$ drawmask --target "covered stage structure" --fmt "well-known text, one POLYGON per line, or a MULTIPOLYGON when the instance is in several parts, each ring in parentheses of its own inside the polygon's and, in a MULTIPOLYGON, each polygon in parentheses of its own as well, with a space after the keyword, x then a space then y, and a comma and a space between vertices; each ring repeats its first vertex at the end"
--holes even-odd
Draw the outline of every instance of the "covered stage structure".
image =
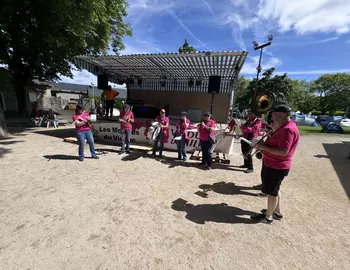
POLYGON ((74 63, 77 67, 88 70, 99 78, 103 77, 111 82, 119 84, 127 83, 128 96, 127 101, 130 105, 154 107, 156 111, 161 108, 166 108, 169 115, 176 116, 182 111, 187 111, 191 121, 198 122, 203 112, 210 111, 213 102, 212 112, 217 122, 226 123, 229 111, 233 105, 235 97, 237 79, 248 54, 245 50, 225 52, 168 53, 154 54, 126 55, 120 56, 113 55, 107 56, 79 56, 74 59, 74 63))

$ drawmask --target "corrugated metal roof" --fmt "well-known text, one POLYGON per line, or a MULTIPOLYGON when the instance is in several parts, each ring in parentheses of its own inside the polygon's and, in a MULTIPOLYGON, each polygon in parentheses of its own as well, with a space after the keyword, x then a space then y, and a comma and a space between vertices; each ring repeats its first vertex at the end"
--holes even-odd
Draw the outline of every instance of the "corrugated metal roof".
MULTIPOLYGON (((75 58, 74 63, 79 67, 87 70, 96 75, 107 74, 109 77, 109 81, 120 84, 130 79, 141 79, 149 84, 162 80, 169 81, 168 85, 175 85, 177 80, 179 82, 192 79, 197 80, 207 81, 210 76, 221 76, 222 84, 227 84, 227 87, 240 71, 246 59, 248 52, 244 51, 238 52, 231 51, 229 52, 213 52, 177 53, 149 54, 114 56, 116 55, 102 56, 79 56, 75 58)), ((205 87, 196 87, 197 91, 205 87)), ((193 91, 195 90, 185 89, 181 91, 193 91)), ((174 91, 174 87, 171 87, 174 91)))

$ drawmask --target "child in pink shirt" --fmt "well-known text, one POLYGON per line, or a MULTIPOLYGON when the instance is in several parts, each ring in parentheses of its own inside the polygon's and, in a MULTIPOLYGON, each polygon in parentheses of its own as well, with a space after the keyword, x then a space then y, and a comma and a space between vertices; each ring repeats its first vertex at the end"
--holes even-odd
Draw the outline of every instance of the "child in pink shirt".
POLYGON ((132 111, 131 113, 130 106, 126 104, 125 104, 120 114, 121 125, 121 129, 123 130, 122 138, 121 153, 122 155, 126 150, 126 153, 130 153, 130 143, 131 137, 132 125, 134 122, 134 116, 132 111))
POLYGON ((201 165, 205 165, 207 170, 211 170, 212 160, 211 150, 213 145, 212 139, 210 138, 215 136, 215 134, 214 130, 216 125, 215 121, 211 119, 211 115, 209 112, 204 114, 204 116, 203 120, 198 126, 200 140, 202 155, 202 160, 201 165))
POLYGON ((84 154, 85 138, 88 143, 90 147, 90 149, 91 155, 93 159, 99 159, 96 154, 95 152, 93 135, 91 130, 92 126, 91 123, 91 119, 88 113, 84 112, 83 106, 79 104, 77 104, 76 109, 76 111, 72 118, 76 128, 76 133, 78 140, 79 147, 78 149, 79 157, 79 161, 83 161, 84 159, 84 154))

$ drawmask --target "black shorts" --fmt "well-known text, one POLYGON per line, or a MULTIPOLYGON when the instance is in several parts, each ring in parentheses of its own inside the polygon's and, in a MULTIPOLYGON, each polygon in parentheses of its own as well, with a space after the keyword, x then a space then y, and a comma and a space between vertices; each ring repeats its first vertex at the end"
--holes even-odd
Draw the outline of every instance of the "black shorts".
POLYGON ((278 196, 280 186, 284 178, 288 175, 289 171, 289 169, 282 169, 280 170, 267 167, 263 164, 261 172, 262 185, 262 189, 261 191, 266 194, 273 196, 278 196))

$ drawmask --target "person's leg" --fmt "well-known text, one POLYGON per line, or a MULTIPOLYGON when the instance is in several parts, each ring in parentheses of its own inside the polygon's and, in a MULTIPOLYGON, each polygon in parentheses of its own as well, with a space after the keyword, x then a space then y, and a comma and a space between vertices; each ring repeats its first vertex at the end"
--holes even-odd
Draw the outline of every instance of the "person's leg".
POLYGON ((152 152, 153 155, 156 155, 157 148, 160 135, 159 134, 155 140, 154 140, 152 152))
POLYGON ((163 154, 164 143, 163 141, 164 135, 162 131, 161 131, 159 135, 160 146, 159 155, 162 156, 163 154))
POLYGON ((131 134, 131 130, 126 130, 126 147, 125 149, 128 154, 130 152, 130 148, 131 134))
POLYGON ((212 165, 212 153, 211 155, 212 142, 211 144, 208 140, 208 142, 206 142, 207 147, 206 148, 207 163, 207 167, 210 169, 212 165))
POLYGON ((247 164, 248 170, 253 170, 253 160, 252 155, 248 155, 247 160, 247 164))
POLYGON ((181 151, 183 161, 186 161, 187 160, 186 147, 186 143, 185 136, 184 134, 182 138, 181 142, 182 140, 181 151))
MULTIPOLYGON (((244 156, 244 153, 246 153, 247 145, 247 144, 242 141, 241 142, 241 151, 244 156)), ((243 168, 247 168, 248 166, 248 162, 247 158, 242 157, 244 158, 244 164, 241 166, 239 167, 243 168)))
POLYGON ((91 131, 92 130, 88 130, 87 132, 86 130, 86 138, 88 143, 90 147, 90 150, 92 158, 96 158, 97 156, 95 152, 94 141, 93 135, 91 131))
POLYGON ((78 149, 78 153, 79 159, 81 162, 84 158, 84 153, 85 137, 85 133, 82 131, 78 132, 76 134, 78 141, 78 145, 79 145, 78 149))
POLYGON ((208 164, 207 163, 207 158, 205 152, 206 154, 205 147, 205 143, 206 142, 202 141, 200 143, 202 155, 202 160, 201 164, 204 165, 208 164))
POLYGON ((266 214, 265 213, 267 219, 272 220, 272 217, 273 213, 275 210, 277 206, 278 200, 278 196, 272 195, 268 195, 267 209, 266 214))
POLYGON ((122 133, 122 140, 121 151, 123 154, 125 150, 125 146, 126 134, 126 130, 123 130, 122 133))
POLYGON ((105 102, 106 108, 105 112, 105 116, 108 117, 109 111, 109 102, 107 99, 105 102))
POLYGON ((280 204, 281 198, 281 192, 279 191, 278 195, 278 199, 275 211, 273 211, 277 214, 281 215, 281 206, 280 208, 281 202, 280 204))
POLYGON ((176 142, 178 155, 178 159, 181 160, 182 159, 181 152, 181 140, 177 140, 176 142))
POLYGON ((114 104, 114 100, 112 100, 110 106, 110 117, 113 117, 113 112, 114 104))

